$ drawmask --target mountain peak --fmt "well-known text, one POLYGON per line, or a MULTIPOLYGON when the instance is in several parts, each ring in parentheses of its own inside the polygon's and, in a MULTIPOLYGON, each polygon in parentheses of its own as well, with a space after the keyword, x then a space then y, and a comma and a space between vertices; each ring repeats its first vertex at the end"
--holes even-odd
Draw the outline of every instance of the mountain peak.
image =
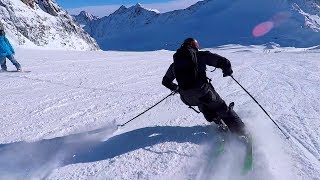
POLYGON ((146 9, 139 3, 137 3, 137 4, 128 8, 128 9, 135 10, 148 10, 146 9))
POLYGON ((77 14, 77 16, 80 17, 82 17, 86 19, 91 20, 97 19, 97 17, 85 11, 81 11, 78 16, 77 14))
POLYGON ((86 11, 82 11, 78 14, 81 15, 86 16, 88 13, 86 11))
POLYGON ((73 17, 80 25, 81 26, 83 27, 89 23, 93 21, 98 19, 98 17, 91 14, 85 11, 81 11, 78 15, 73 15, 73 17))
POLYGON ((142 5, 139 3, 137 3, 137 4, 132 7, 141 8, 142 8, 142 5))
POLYGON ((121 5, 119 9, 118 9, 114 12, 111 14, 120 14, 126 11, 128 8, 123 5, 121 5))
POLYGON ((137 3, 137 4, 128 8, 123 5, 117 10, 113 13, 110 15, 113 16, 118 15, 126 13, 135 14, 141 14, 143 12, 158 13, 160 13, 154 10, 150 10, 145 8, 139 3, 137 3))
POLYGON ((123 5, 122 4, 118 10, 123 10, 128 9, 123 5))

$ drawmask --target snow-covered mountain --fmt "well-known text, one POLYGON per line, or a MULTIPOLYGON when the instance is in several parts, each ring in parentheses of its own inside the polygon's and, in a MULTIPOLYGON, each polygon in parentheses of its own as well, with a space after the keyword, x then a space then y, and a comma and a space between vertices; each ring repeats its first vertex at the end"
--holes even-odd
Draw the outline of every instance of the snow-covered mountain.
POLYGON ((270 42, 274 42, 284 46, 292 46, 299 47, 319 45, 320 39, 320 8, 318 0, 228 0, 221 1, 210 0, 199 1, 199 2, 184 10, 178 10, 161 14, 144 8, 139 4, 128 8, 121 6, 117 11, 110 15, 97 20, 93 20, 84 28, 91 36, 95 38, 102 49, 107 50, 145 50, 168 49, 176 49, 184 38, 191 36, 196 37, 200 42, 202 47, 210 47, 218 45, 233 43, 246 44, 262 44, 270 42))
POLYGON ((15 45, 37 46, 51 48, 83 50, 97 50, 99 47, 94 39, 81 28, 78 24, 74 22, 73 18, 65 11, 53 0, 0 0, 0 12, 1 22, 3 25, 6 33, 9 38, 15 45))
POLYGON ((72 15, 74 18, 76 22, 78 22, 81 26, 85 26, 86 25, 90 22, 94 20, 97 20, 98 18, 98 17, 84 11, 82 11, 77 15, 72 15))
MULTIPOLYGON (((105 50, 111 49, 124 50, 128 48, 130 49, 133 47, 146 46, 148 42, 146 42, 144 37, 135 36, 131 36, 131 33, 138 32, 146 27, 156 19, 159 14, 155 11, 144 9, 140 4, 136 4, 136 5, 129 8, 122 6, 116 11, 110 15, 106 17, 93 21, 89 22, 84 28, 91 36, 95 38, 100 46, 105 50)), ((150 45, 155 44, 150 41, 150 45)), ((148 34, 142 34, 143 36, 146 35, 148 36, 148 34)))

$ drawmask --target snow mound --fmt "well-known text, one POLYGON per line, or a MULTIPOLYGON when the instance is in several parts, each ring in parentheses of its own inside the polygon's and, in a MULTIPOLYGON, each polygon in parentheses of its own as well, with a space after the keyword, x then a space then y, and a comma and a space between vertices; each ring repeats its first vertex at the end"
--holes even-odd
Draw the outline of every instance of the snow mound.
POLYGON ((280 47, 280 45, 276 43, 272 42, 268 42, 270 43, 264 44, 265 48, 263 49, 276 49, 280 47))

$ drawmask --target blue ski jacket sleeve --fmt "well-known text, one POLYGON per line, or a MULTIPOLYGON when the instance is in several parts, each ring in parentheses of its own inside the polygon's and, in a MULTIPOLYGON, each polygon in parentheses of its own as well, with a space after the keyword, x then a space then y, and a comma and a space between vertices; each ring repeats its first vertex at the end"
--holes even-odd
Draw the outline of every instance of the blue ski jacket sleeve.
POLYGON ((8 39, 4 36, 0 36, 0 56, 2 57, 6 57, 11 55, 15 53, 14 49, 13 48, 8 39))

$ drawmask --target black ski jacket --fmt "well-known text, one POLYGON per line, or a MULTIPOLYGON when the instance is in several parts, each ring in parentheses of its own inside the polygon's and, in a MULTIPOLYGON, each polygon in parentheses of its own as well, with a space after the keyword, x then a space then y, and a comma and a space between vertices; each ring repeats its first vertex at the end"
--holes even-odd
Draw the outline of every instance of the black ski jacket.
MULTIPOLYGON (((199 82, 196 88, 202 87, 205 83, 208 83, 208 79, 206 75, 206 65, 207 65, 222 69, 224 74, 228 74, 228 73, 232 72, 231 64, 229 60, 217 54, 212 53, 208 51, 198 51, 196 52, 198 64, 199 82)), ((163 78, 162 83, 164 86, 173 91, 177 90, 178 86, 177 84, 173 83, 174 79, 175 79, 174 68, 174 64, 172 63, 163 78)))

